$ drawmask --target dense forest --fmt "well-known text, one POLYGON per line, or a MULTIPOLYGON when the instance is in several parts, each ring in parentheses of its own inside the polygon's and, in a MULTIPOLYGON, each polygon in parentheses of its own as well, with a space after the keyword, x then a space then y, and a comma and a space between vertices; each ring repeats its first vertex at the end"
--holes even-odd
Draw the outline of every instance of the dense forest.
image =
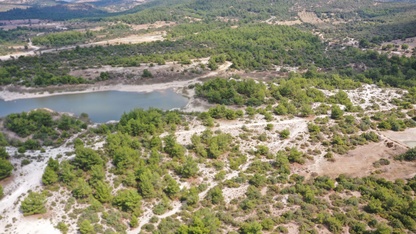
MULTIPOLYGON (((169 1, 153 0, 137 6, 124 12, 105 12, 106 2, 98 2, 90 4, 63 4, 41 7, 37 6, 26 9, 13 9, 9 11, 0 13, 0 19, 10 20, 15 19, 34 19, 67 20, 82 18, 91 22, 103 21, 108 22, 124 22, 130 24, 137 24, 152 23, 159 21, 189 22, 193 19, 214 20, 221 18, 228 20, 234 20, 243 24, 264 21, 273 17, 277 20, 291 20, 297 17, 298 12, 305 10, 311 12, 316 12, 323 20, 329 15, 335 19, 348 22, 346 25, 340 24, 335 27, 325 27, 325 32, 334 36, 347 35, 371 40, 379 44, 381 40, 388 41, 393 39, 410 37, 416 35, 413 25, 415 21, 413 17, 415 10, 415 6, 405 1, 391 2, 386 1, 374 5, 372 0, 368 0, 357 2, 352 0, 332 2, 297 0, 274 1, 266 0, 257 1, 251 0, 213 1, 167 0, 169 1)), ((316 27, 311 24, 306 27, 316 27)))
MULTIPOLYGON (((191 59, 202 58, 212 56, 220 58, 212 61, 210 68, 216 68, 218 64, 226 60, 232 62, 232 68, 240 70, 269 70, 277 66, 284 66, 317 67, 364 82, 381 82, 396 87, 413 87, 416 83, 416 62, 414 57, 404 57, 394 56, 390 58, 385 54, 381 54, 371 50, 362 51, 356 48, 350 47, 343 50, 336 48, 325 49, 326 45, 315 36, 292 27, 257 24, 242 26, 231 28, 225 23, 198 23, 179 25, 171 30, 164 41, 133 45, 96 46, 87 48, 76 47, 75 52, 70 50, 57 53, 46 53, 39 57, 27 57, 1 62, 0 75, 0 84, 14 84, 18 83, 28 86, 40 86, 62 84, 73 84, 86 83, 86 79, 69 76, 70 69, 104 65, 119 66, 138 66, 142 63, 151 63, 162 64, 166 61, 176 61, 183 64, 189 64, 191 59), (364 64, 368 68, 363 72, 348 66, 352 64, 364 64), (16 69, 21 66, 26 69, 16 69)), ((34 39, 34 43, 45 44, 67 44, 73 41, 85 40, 90 37, 91 33, 68 33, 48 34, 34 39)))
POLYGON ((84 43, 89 39, 93 38, 93 33, 89 31, 88 31, 84 33, 72 31, 67 31, 69 32, 63 32, 53 33, 42 36, 37 36, 32 38, 32 41, 34 45, 41 45, 49 47, 54 46, 54 47, 58 46, 62 46, 71 45, 79 43, 84 43))
POLYGON ((37 7, 39 6, 32 7, 25 9, 16 8, 9 11, 0 13, 0 20, 30 19, 36 19, 59 20, 65 20, 81 18, 97 16, 104 16, 108 14, 103 11, 93 8, 87 5, 83 5, 75 9, 71 9, 71 8, 64 5, 54 5, 56 6, 37 7))

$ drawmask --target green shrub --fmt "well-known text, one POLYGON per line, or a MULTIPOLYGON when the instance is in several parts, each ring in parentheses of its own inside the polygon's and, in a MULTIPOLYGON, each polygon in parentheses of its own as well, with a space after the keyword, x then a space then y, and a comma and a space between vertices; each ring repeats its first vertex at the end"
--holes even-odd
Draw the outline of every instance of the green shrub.
POLYGON ((337 120, 342 118, 344 113, 344 111, 337 105, 333 105, 331 109, 331 117, 332 119, 336 119, 337 120))
POLYGON ((82 221, 79 225, 79 230, 81 234, 92 234, 96 233, 93 226, 89 220, 86 219, 82 221))
POLYGON ((61 233, 65 234, 67 233, 69 229, 67 225, 63 222, 59 222, 56 227, 57 229, 61 231, 61 233))
POLYGON ((28 196, 23 200, 20 207, 25 217, 26 216, 36 214, 41 214, 46 213, 46 206, 45 208, 46 199, 44 195, 40 193, 32 192, 30 192, 28 196))
POLYGON ((287 139, 290 135, 290 131, 287 129, 285 129, 281 131, 280 134, 280 138, 283 139, 287 139))
POLYGON ((5 178, 9 176, 14 168, 11 163, 7 160, 2 158, 0 158, 0 180, 5 178))
POLYGON ((410 161, 415 161, 416 159, 416 147, 411 149, 410 149, 406 152, 403 154, 396 156, 395 159, 398 160, 403 161, 401 160, 410 161))
POLYGON ((153 76, 151 72, 147 69, 144 69, 142 75, 143 78, 152 78, 153 76))
POLYGON ((45 185, 49 185, 57 182, 58 180, 58 175, 51 167, 47 166, 42 176, 42 183, 45 185))

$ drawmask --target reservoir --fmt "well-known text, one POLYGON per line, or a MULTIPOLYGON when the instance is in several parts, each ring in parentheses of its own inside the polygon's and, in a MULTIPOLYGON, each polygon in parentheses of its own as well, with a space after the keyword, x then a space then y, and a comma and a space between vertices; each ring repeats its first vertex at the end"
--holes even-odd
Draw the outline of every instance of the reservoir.
POLYGON ((182 108, 187 104, 188 99, 179 94, 175 93, 171 88, 167 90, 146 93, 111 91, 94 92, 90 93, 68 94, 37 98, 27 99, 22 99, 11 101, 5 101, 0 99, 0 116, 3 117, 9 114, 14 113, 26 112, 38 108, 48 108, 58 112, 66 112, 73 113, 78 116, 82 113, 87 113, 92 121, 96 123, 103 123, 112 120, 119 120, 122 114, 136 108, 140 108, 147 109, 151 107, 165 110, 169 110, 175 108, 182 108))

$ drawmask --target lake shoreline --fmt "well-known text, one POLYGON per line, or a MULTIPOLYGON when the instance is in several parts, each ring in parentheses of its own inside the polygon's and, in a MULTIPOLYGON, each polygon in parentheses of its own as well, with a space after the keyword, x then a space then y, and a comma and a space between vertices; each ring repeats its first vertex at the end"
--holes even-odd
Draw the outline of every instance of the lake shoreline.
POLYGON ((102 92, 116 91, 120 92, 141 93, 148 93, 167 90, 172 90, 176 93, 186 98, 187 102, 185 106, 178 108, 172 108, 187 112, 201 112, 207 110, 210 106, 207 102, 195 98, 195 89, 188 89, 189 86, 202 82, 194 78, 194 80, 188 80, 163 83, 146 84, 142 85, 123 84, 109 85, 108 84, 102 85, 88 85, 66 86, 51 87, 38 89, 32 88, 26 88, 13 86, 3 87, 3 89, 0 93, 0 100, 6 102, 12 102, 18 100, 43 98, 56 96, 84 94, 102 92))
MULTIPOLYGON (((143 93, 147 93, 155 91, 166 90, 168 89, 181 90, 179 89, 199 82, 191 79, 186 81, 180 81, 165 83, 150 84, 138 85, 122 84, 112 85, 93 85, 73 86, 63 90, 59 90, 60 87, 50 89, 38 89, 17 87, 19 91, 10 91, 11 87, 5 87, 0 93, 0 99, 7 102, 22 99, 27 99, 47 97, 62 95, 75 94, 109 91, 132 92, 143 93)), ((177 91, 175 92, 182 93, 177 91)))
POLYGON ((60 95, 50 97, 26 99, 21 99, 7 102, 0 100, 0 116, 4 117, 13 113, 28 112, 35 109, 42 109, 46 108, 59 113, 64 113, 75 116, 79 116, 83 113, 87 114, 92 122, 97 123, 105 123, 111 120, 119 120, 123 113, 126 113, 137 108, 145 109, 154 108, 164 110, 183 109, 188 103, 190 99, 182 95, 171 88, 171 89, 149 92, 132 92, 108 91, 72 94, 60 95))
POLYGON ((143 93, 163 90, 172 89, 176 92, 185 96, 191 99, 194 95, 189 95, 182 92, 181 88, 187 87, 198 83, 202 83, 201 79, 204 79, 217 76, 225 72, 229 68, 231 67, 232 63, 228 61, 221 65, 218 69, 201 76, 188 79, 177 80, 175 81, 157 83, 157 81, 151 81, 147 84, 123 84, 125 83, 116 84, 108 82, 101 82, 93 84, 65 85, 53 86, 38 88, 29 88, 22 86, 9 85, 0 87, 0 99, 6 101, 12 101, 20 99, 26 99, 46 97, 61 95, 86 93, 106 91, 136 92, 143 92, 143 93))

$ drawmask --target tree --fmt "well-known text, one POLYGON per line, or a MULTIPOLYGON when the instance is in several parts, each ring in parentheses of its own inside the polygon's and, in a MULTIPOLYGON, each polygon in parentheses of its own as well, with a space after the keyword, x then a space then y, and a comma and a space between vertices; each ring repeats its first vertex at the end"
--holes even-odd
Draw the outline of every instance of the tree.
POLYGON ((102 203, 105 203, 111 201, 112 197, 111 192, 112 190, 110 186, 106 183, 102 181, 98 181, 95 185, 94 187, 95 189, 94 197, 99 201, 102 203))
MULTIPOLYGON (((0 158, 3 159, 8 159, 10 157, 8 153, 7 152, 5 147, 0 147, 0 158)), ((1 146, 1 142, 0 143, 1 146)), ((1 137, 1 134, 0 136, 1 137)), ((1 141, 1 139, 0 140, 1 141)))
POLYGON ((68 224, 66 224, 63 222, 59 222, 56 227, 57 229, 61 231, 61 233, 65 234, 67 233, 69 229, 67 225, 68 224))
POLYGON ((107 72, 101 72, 99 77, 101 81, 102 80, 108 80, 109 78, 109 73, 107 72))
POLYGON ((134 228, 138 226, 139 223, 138 220, 137 216, 133 214, 131 217, 130 222, 130 227, 134 228))
POLYGON ((118 171, 125 171, 125 170, 133 168, 135 165, 139 160, 139 155, 138 151, 128 146, 120 146, 122 147, 117 147, 112 154, 113 160, 113 164, 117 167, 118 171))
POLYGON ((360 49, 361 48, 368 48, 372 45, 371 44, 367 39, 361 39, 359 42, 360 49))
POLYGON ((261 225, 263 229, 270 231, 274 228, 275 223, 274 222, 271 218, 265 218, 267 219, 263 219, 261 222, 261 225))
POLYGON ((41 214, 46 213, 46 206, 45 208, 46 199, 44 195, 40 193, 32 192, 30 192, 28 196, 23 200, 20 207, 25 217, 26 216, 27 216, 35 214, 41 214))
POLYGON ((219 187, 217 186, 208 191, 208 193, 206 199, 210 201, 213 204, 219 204, 224 201, 223 192, 222 194, 222 189, 219 187))
POLYGON ((335 181, 327 176, 319 176, 314 179, 314 183, 313 184, 318 188, 327 189, 325 190, 330 190, 335 188, 335 181))
POLYGON ((63 161, 60 166, 59 176, 59 180, 65 183, 66 184, 68 184, 73 181, 76 177, 76 176, 73 171, 74 167, 75 166, 71 165, 68 161, 63 161))
POLYGON ((300 109, 300 116, 303 117, 307 117, 311 115, 312 113, 313 115, 313 111, 311 105, 307 104, 303 104, 300 109))
POLYGON ((170 175, 166 175, 165 178, 165 182, 166 186, 163 190, 166 194, 168 196, 171 198, 173 198, 180 192, 180 188, 178 184, 170 175))
POLYGON ((299 151, 294 147, 293 146, 290 150, 288 155, 287 156, 289 162, 293 163, 295 162, 301 164, 305 163, 304 154, 300 151, 299 151))
POLYGON ((366 211, 370 213, 379 213, 383 212, 383 202, 378 199, 372 197, 365 208, 366 211))
POLYGON ((50 185, 57 182, 58 180, 58 176, 57 174, 51 167, 47 166, 42 176, 42 183, 45 185, 50 185))
POLYGON ((214 58, 210 58, 208 62, 208 67, 213 71, 218 69, 218 66, 214 58))
POLYGON ((331 118, 334 119, 341 119, 344 113, 344 111, 337 105, 333 105, 331 109, 331 118))
POLYGON ((0 149, 0 153, 2 149, 5 151, 5 149, 6 148, 1 148, 8 145, 7 139, 6 138, 3 133, 0 132, 0 147, 1 145, 0 149))
POLYGON ((274 110, 274 113, 278 115, 284 115, 288 114, 288 110, 284 104, 280 103, 274 110))
POLYGON ((153 76, 151 72, 147 69, 144 69, 142 75, 143 78, 152 78, 153 76))
POLYGON ((342 225, 341 221, 340 221, 335 217, 328 217, 325 221, 324 223, 332 233, 340 233, 342 230, 342 225))
POLYGON ((199 200, 198 189, 194 187, 191 187, 187 192, 183 198, 181 199, 186 200, 187 205, 191 205, 190 206, 197 204, 199 200))
POLYGON ((139 191, 144 198, 152 198, 156 196, 156 191, 154 187, 153 183, 156 183, 156 179, 157 179, 153 173, 147 168, 146 169, 138 170, 137 175, 138 185, 139 191))
POLYGON ((51 168, 53 171, 57 172, 59 169, 59 164, 58 160, 54 160, 53 158, 49 158, 47 165, 47 167, 51 168))
POLYGON ((73 189, 72 193, 75 198, 85 198, 91 195, 92 191, 91 187, 89 185, 83 178, 79 178, 78 180, 78 184, 74 190, 73 189))
POLYGON ((94 182, 95 181, 100 181, 104 179, 105 177, 105 171, 103 167, 103 165, 95 165, 91 167, 91 172, 90 170, 91 176, 91 180, 93 184, 94 182))
POLYGON ((204 223, 200 218, 196 217, 193 220, 192 224, 190 226, 184 225, 180 226, 179 230, 176 232, 179 234, 207 234, 211 233, 211 231, 204 223))
POLYGON ((256 187, 260 187, 264 186, 267 180, 265 176, 261 174, 255 173, 251 179, 250 177, 249 183, 255 186, 256 187))
POLYGON ((75 154, 76 152, 75 160, 74 158, 73 164, 79 168, 83 169, 84 170, 89 170, 95 165, 102 165, 103 161, 101 157, 93 149, 87 148, 82 147, 84 146, 78 146, 80 147, 76 147, 75 154))
POLYGON ((96 233, 93 226, 89 220, 86 219, 82 221, 79 225, 79 230, 81 234, 92 234, 96 233))
POLYGON ((261 224, 260 224, 257 222, 252 222, 248 223, 243 223, 240 229, 240 233, 243 234, 261 234, 262 228, 261 224))
POLYGON ((11 173, 14 167, 12 165, 8 160, 1 158, 0 159, 0 180, 5 178, 9 176, 10 176, 11 173))
POLYGON ((198 172, 199 170, 197 162, 194 162, 196 161, 191 158, 193 157, 187 157, 185 162, 183 166, 180 169, 179 174, 184 177, 187 178, 189 178, 195 176, 198 172))
POLYGON ((184 157, 185 149, 181 145, 176 142, 176 138, 174 135, 170 134, 164 138, 165 144, 164 151, 172 157, 181 158, 183 155, 184 157))
POLYGON ((114 197, 113 202, 114 205, 120 207, 123 211, 127 212, 131 212, 134 214, 139 214, 140 212, 141 202, 142 198, 141 197, 137 192, 137 191, 132 189, 128 189, 126 190, 122 190, 118 191, 116 196, 114 197))

